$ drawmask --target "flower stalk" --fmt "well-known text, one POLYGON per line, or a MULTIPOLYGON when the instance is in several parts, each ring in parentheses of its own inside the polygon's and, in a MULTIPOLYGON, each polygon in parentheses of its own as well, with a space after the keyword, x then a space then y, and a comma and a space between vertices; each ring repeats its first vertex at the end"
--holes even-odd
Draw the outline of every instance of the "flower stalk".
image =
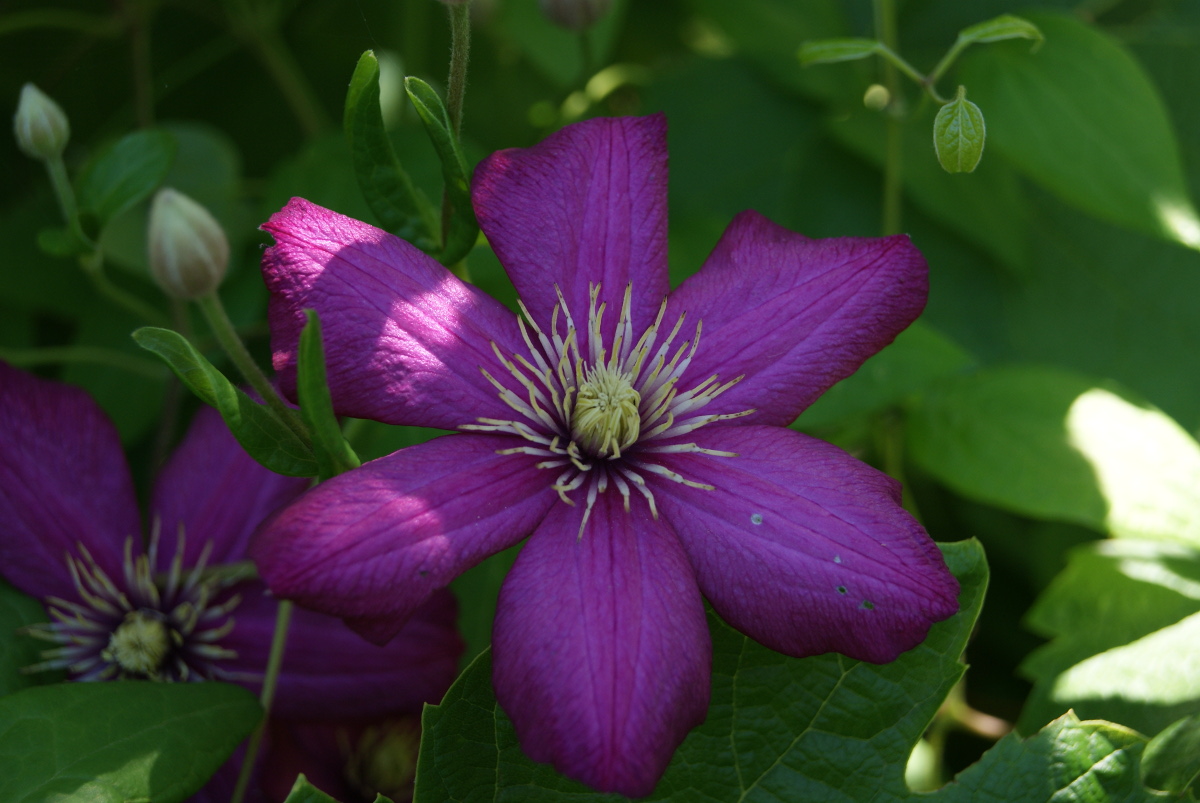
POLYGON ((448 6, 451 31, 451 54, 447 88, 447 111, 453 134, 457 139, 461 129, 470 46, 470 3, 448 6))
POLYGON ((304 441, 308 440, 307 431, 298 413, 286 404, 254 360, 237 334, 217 293, 214 291, 198 299, 198 303, 217 341, 247 381, 272 411, 296 434, 304 441))
POLYGON ((286 600, 281 600, 278 606, 274 633, 260 697, 260 701, 263 711, 262 719, 250 737, 245 756, 230 803, 242 803, 249 784, 270 714, 279 676, 294 604, 286 600))

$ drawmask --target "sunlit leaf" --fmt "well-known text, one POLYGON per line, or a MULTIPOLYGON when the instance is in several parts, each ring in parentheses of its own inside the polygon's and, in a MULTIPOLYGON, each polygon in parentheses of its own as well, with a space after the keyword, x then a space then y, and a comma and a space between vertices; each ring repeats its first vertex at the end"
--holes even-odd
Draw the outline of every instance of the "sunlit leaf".
POLYGON ((1061 370, 1039 366, 1017 365, 987 369, 974 375, 949 379, 932 390, 911 408, 908 437, 912 459, 945 484, 970 497, 1036 517, 1056 518, 1090 526, 1119 536, 1170 539, 1200 546, 1200 445, 1169 417, 1114 385, 1061 370))

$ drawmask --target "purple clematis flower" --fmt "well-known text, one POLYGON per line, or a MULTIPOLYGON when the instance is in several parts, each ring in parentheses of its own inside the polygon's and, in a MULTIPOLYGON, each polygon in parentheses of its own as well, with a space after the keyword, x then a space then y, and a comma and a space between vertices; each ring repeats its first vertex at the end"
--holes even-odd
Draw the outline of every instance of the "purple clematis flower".
MULTIPOLYGON (((226 680, 259 691, 273 632, 277 605, 261 581, 206 576, 203 569, 246 560, 248 538, 264 517, 305 490, 308 480, 280 476, 261 467, 243 452, 213 409, 202 409, 184 440, 163 469, 153 494, 154 525, 145 551, 132 480, 116 430, 94 401, 81 390, 0 365, 0 521, 0 572, 13 586, 45 602, 53 621, 34 628, 34 634, 51 643, 40 669, 64 669, 73 680, 104 680, 124 677, 168 681, 226 680)), ((302 609, 294 612, 272 715, 282 719, 337 723, 419 712, 425 701, 438 701, 455 676, 462 643, 455 629, 455 603, 447 591, 430 598, 395 640, 383 648, 366 643, 334 618, 302 609)))
POLYGON ((923 640, 931 624, 956 612, 958 587, 928 535, 901 507, 898 483, 831 446, 785 427, 825 390, 854 370, 920 315, 927 293, 926 263, 907 238, 809 240, 750 212, 737 216, 700 271, 672 293, 668 288, 665 120, 660 117, 588 120, 563 129, 534 148, 496 152, 476 168, 472 194, 479 222, 522 299, 521 319, 395 236, 295 198, 263 227, 277 240, 265 255, 275 367, 291 383, 304 308, 315 308, 323 320, 334 406, 346 415, 461 431, 377 460, 313 489, 265 525, 251 551, 274 592, 335 615, 372 640, 388 640, 427 597, 477 561, 530 536, 500 592, 493 637, 494 690, 528 755, 598 789, 648 795, 688 730, 705 719, 712 656, 703 599, 731 625, 773 649, 798 657, 834 651, 872 662, 886 662, 923 640))

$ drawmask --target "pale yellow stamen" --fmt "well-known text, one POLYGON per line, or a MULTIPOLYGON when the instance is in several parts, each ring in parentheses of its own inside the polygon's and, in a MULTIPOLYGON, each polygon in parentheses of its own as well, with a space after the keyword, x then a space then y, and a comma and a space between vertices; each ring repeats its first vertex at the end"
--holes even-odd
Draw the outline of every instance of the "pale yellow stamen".
POLYGON ((603 364, 591 367, 578 391, 571 421, 572 437, 591 453, 602 457, 619 458, 622 451, 637 441, 640 432, 641 418, 639 411, 640 395, 632 386, 629 374, 614 370, 603 364))

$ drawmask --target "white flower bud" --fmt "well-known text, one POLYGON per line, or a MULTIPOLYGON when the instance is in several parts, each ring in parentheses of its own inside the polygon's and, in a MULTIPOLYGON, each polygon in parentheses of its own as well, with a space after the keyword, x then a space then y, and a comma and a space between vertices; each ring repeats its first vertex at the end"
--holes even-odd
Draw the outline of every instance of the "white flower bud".
POLYGON ((561 27, 577 32, 585 30, 606 14, 611 6, 611 0, 539 0, 540 7, 544 14, 553 22, 561 27))
POLYGON ((170 297, 187 300, 206 295, 220 285, 228 266, 229 248, 227 238, 220 225, 206 209, 185 195, 170 188, 163 188, 155 195, 150 212, 148 243, 150 270, 157 284, 170 297))
POLYGON ((70 129, 66 115, 57 103, 31 83, 26 83, 22 88, 16 114, 14 116, 14 132, 18 147, 27 155, 38 160, 47 160, 61 155, 69 139, 70 129))

